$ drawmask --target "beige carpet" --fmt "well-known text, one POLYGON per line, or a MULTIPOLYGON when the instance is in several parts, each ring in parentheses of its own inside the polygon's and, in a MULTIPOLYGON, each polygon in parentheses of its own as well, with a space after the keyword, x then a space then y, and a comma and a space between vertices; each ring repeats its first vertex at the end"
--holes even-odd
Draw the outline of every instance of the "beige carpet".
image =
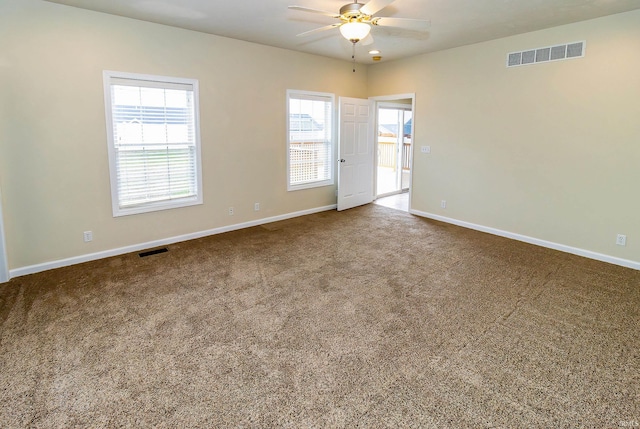
POLYGON ((618 267, 416 217, 381 206, 371 205, 343 212, 327 212, 170 246, 169 252, 143 258, 132 254, 18 278, 0 286, 0 427, 256 427, 569 428, 604 428, 631 427, 640 420, 640 272, 618 267))

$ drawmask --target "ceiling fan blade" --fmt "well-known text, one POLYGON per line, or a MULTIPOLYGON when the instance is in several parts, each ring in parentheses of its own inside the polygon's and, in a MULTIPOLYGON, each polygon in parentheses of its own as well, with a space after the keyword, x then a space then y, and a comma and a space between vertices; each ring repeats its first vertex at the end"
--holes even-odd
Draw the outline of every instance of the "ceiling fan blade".
POLYGON ((336 14, 331 12, 314 9, 301 6, 297 6, 293 5, 294 6, 288 6, 288 9, 319 14, 327 16, 334 18, 339 18, 339 15, 336 14))
POLYGON ((302 37, 317 33, 341 26, 340 22, 335 24, 333 24, 318 28, 298 34, 297 33, 296 37, 302 37))
POLYGON ((374 39, 371 33, 369 33, 365 38, 360 41, 360 44, 364 46, 368 46, 373 44, 374 43, 374 39))
POLYGON ((371 0, 361 8, 360 11, 365 14, 370 16, 375 14, 377 12, 388 6, 396 0, 371 0))
POLYGON ((391 27, 397 27, 411 30, 422 31, 429 29, 431 24, 430 20, 413 19, 403 18, 383 17, 372 19, 372 24, 380 26, 391 27))

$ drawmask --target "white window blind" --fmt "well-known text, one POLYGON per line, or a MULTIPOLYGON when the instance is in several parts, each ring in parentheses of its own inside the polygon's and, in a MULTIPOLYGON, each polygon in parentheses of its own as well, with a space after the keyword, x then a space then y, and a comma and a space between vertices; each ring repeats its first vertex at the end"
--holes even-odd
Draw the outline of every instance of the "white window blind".
POLYGON ((311 93, 288 91, 288 115, 287 119, 288 133, 288 189, 292 190, 333 184, 333 172, 334 110, 334 98, 332 94, 311 93))
POLYGON ((105 71, 105 94, 107 102, 107 113, 113 206, 114 216, 199 204, 203 201, 201 195, 199 136, 197 120, 197 81, 182 79, 120 74, 105 71))

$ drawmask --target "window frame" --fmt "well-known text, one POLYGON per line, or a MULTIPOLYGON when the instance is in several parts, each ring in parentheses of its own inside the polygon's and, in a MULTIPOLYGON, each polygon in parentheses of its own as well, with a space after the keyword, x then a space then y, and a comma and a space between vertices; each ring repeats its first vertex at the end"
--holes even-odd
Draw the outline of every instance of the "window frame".
POLYGON ((199 81, 195 79, 112 71, 104 70, 103 78, 109 165, 113 217, 117 217, 166 210, 203 204, 202 173, 202 165, 199 104, 199 81), (129 207, 121 207, 118 188, 117 151, 115 145, 113 114, 113 102, 111 94, 111 87, 113 79, 120 80, 140 81, 142 88, 146 81, 152 87, 170 89, 172 85, 191 86, 193 99, 193 136, 195 148, 195 176, 196 195, 182 198, 148 202, 129 207))
POLYGON ((319 92, 287 89, 286 94, 286 168, 287 191, 294 191, 320 187, 331 186, 335 184, 335 171, 334 160, 336 151, 337 139, 337 117, 335 100, 336 96, 332 93, 319 92), (311 99, 326 98, 331 104, 330 110, 331 130, 330 136, 331 140, 328 146, 329 152, 327 156, 327 160, 329 168, 328 175, 330 178, 297 184, 291 184, 290 127, 290 120, 291 116, 290 107, 290 102, 293 96, 294 99, 311 99))

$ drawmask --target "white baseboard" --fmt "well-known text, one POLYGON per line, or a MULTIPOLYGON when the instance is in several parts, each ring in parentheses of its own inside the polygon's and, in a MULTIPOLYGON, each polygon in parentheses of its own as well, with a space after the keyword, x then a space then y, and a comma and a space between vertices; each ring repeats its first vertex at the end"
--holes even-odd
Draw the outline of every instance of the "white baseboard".
POLYGON ((418 216, 440 221, 451 224, 487 233, 512 239, 572 254, 629 268, 640 270, 640 262, 623 259, 583 249, 573 247, 540 239, 506 231, 467 222, 434 214, 411 209, 410 213, 418 216))
POLYGON ((297 217, 337 209, 337 204, 310 209, 281 215, 212 229, 153 241, 89 254, 23 267, 15 269, 9 271, 9 278, 17 277, 81 263, 157 247, 218 234, 265 224, 297 217))
MULTIPOLYGON (((64 259, 23 267, 9 270, 9 279, 48 270, 72 265, 152 248, 237 230, 302 216, 336 209, 336 205, 325 206, 237 224, 212 229, 153 241, 64 259)), ((640 262, 628 260, 535 238, 442 216, 416 210, 410 209, 410 213, 419 216, 444 222, 479 231, 573 254, 633 269, 640 270, 640 262)))

